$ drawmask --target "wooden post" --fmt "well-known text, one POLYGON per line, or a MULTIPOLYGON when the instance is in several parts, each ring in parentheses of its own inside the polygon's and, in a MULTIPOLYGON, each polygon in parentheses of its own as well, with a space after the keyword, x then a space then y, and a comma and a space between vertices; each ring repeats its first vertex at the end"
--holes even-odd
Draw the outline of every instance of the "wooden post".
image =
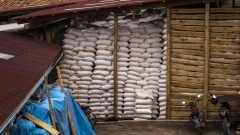
POLYGON ((118 80, 117 65, 117 51, 118 35, 118 17, 115 13, 114 15, 114 116, 117 120, 118 116, 118 80))
POLYGON ((45 80, 46 91, 48 99, 49 106, 50 110, 50 114, 52 122, 54 129, 56 129, 56 125, 55 121, 54 114, 51 101, 50 97, 48 84, 46 76, 44 80, 45 80))
POLYGON ((64 89, 62 81, 62 79, 59 66, 56 67, 59 80, 58 80, 61 87, 61 90, 64 94, 64 89))
POLYGON ((132 12, 132 21, 135 21, 135 11, 134 10, 130 11, 132 12))
POLYGON ((43 41, 47 41, 47 28, 45 27, 47 27, 45 23, 43 26, 43 41))
MULTIPOLYGON (((73 135, 77 135, 74 124, 73 125, 72 119, 69 108, 68 107, 67 105, 67 110, 69 123, 71 128, 71 130, 73 134, 73 135)), ((57 66, 56 69, 57 69, 58 77, 61 89, 61 91, 65 94, 63 85, 61 75, 59 66, 57 66)))
POLYGON ((207 109, 208 95, 209 97, 208 92, 208 87, 209 83, 208 85, 209 79, 209 24, 210 18, 209 20, 210 12, 210 4, 208 3, 206 3, 205 9, 206 7, 205 14, 205 67, 204 65, 205 70, 204 75, 204 89, 203 93, 204 99, 203 104, 204 110, 203 110, 205 113, 205 119, 207 119, 207 109))
POLYGON ((170 72, 171 68, 170 58, 171 48, 171 32, 170 34, 171 28, 170 30, 171 26, 171 9, 169 6, 167 9, 167 102, 166 115, 168 116, 166 116, 168 120, 170 117, 170 92, 171 92, 170 88, 171 88, 170 86, 171 76, 170 72))

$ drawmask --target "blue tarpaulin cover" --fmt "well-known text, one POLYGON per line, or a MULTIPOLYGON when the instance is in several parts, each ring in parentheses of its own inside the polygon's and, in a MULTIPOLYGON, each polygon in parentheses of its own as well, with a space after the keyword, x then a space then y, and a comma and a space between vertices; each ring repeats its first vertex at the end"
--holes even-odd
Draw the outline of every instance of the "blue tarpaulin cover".
MULTIPOLYGON (((92 128, 92 127, 85 114, 74 100, 71 95, 67 89, 64 89, 65 93, 65 94, 61 92, 61 87, 58 85, 54 86, 49 92, 53 109, 54 113, 55 121, 57 123, 59 131, 61 135, 70 135, 72 134, 71 129, 69 123, 67 111, 67 107, 69 108, 72 118, 73 124, 74 124, 77 135, 96 135, 92 128)), ((42 102, 38 104, 33 101, 31 102, 29 101, 25 103, 25 104, 21 110, 23 113, 27 112, 44 122, 48 124, 52 125, 51 117, 50 116, 50 111, 46 92, 45 94, 40 98, 44 100, 42 102)), ((11 133, 11 135, 51 135, 51 134, 42 128, 36 125, 31 121, 30 121, 21 115, 17 117, 16 122, 13 127, 11 133)), ((37 95, 41 90, 45 89, 44 85, 41 85, 36 92, 37 95)))

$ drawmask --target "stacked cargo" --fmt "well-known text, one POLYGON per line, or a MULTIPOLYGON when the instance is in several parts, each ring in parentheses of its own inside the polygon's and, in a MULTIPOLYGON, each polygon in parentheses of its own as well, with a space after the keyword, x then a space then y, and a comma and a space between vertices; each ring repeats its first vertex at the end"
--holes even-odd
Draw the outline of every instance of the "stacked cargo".
MULTIPOLYGON (((147 10, 139 14, 142 16, 133 22, 129 19, 129 13, 125 16, 118 16, 119 21, 118 22, 119 27, 118 36, 117 58, 118 86, 118 117, 121 118, 147 119, 156 118, 160 114, 161 118, 164 118, 166 111, 166 42, 166 28, 164 20, 165 10, 160 9, 152 11, 147 10), (141 98, 138 93, 140 92, 151 95, 153 96, 141 98)), ((113 52, 114 37, 113 30, 114 19, 113 16, 108 16, 105 21, 98 20, 91 23, 83 23, 96 27, 94 28, 78 30, 78 33, 82 33, 83 36, 77 36, 71 39, 71 43, 66 38, 63 42, 68 43, 75 48, 75 46, 82 47, 81 52, 74 53, 67 51, 64 58, 68 58, 68 54, 76 55, 81 58, 75 62, 69 61, 67 62, 73 65, 84 66, 79 69, 75 68, 72 71, 68 63, 68 65, 64 63, 65 59, 61 61, 63 67, 68 67, 68 72, 71 72, 71 76, 67 76, 63 74, 66 78, 65 82, 65 86, 73 90, 72 94, 76 94, 76 92, 81 91, 81 97, 85 95, 84 99, 89 96, 89 106, 94 107, 94 112, 98 118, 107 118, 113 116, 114 91, 113 52), (73 75, 77 75, 72 79, 67 79, 73 75), (84 68, 86 72, 82 73, 84 68), (75 80, 76 80, 79 79, 77 84, 75 80), (84 77, 84 82, 81 78, 84 77)), ((78 96, 74 96, 76 100, 80 100, 78 96)), ((74 30, 71 27, 69 31, 74 30)), ((82 28, 86 27, 81 24, 82 28)))

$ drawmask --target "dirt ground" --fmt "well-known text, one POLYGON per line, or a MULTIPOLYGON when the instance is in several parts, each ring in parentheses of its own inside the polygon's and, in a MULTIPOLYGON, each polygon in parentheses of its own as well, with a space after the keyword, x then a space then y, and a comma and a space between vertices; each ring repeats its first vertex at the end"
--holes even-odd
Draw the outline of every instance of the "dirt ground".
MULTIPOLYGON (((95 127, 95 131, 97 135, 199 135, 198 131, 195 129, 193 124, 189 121, 175 121, 171 120, 165 121, 159 120, 155 120, 153 121, 125 121, 105 122, 98 122, 96 126, 95 127)), ((223 132, 218 130, 221 128, 221 122, 219 121, 208 121, 207 120, 206 125, 203 129, 204 134, 202 135, 224 135, 223 132)), ((235 135, 235 132, 237 128, 238 122, 235 122, 230 129, 231 135, 235 135)))

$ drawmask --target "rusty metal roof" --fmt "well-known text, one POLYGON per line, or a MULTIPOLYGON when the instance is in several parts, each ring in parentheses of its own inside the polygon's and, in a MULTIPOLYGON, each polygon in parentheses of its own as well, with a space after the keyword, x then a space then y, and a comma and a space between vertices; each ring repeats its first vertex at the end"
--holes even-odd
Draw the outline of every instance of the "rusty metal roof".
POLYGON ((60 6, 69 4, 73 4, 79 2, 79 0, 60 0, 44 1, 39 1, 29 0, 23 1, 9 0, 5 0, 7 1, 0 2, 0 13, 15 11, 27 10, 36 9, 42 9, 52 7, 60 6))
POLYGON ((127 6, 140 5, 145 3, 149 3, 160 2, 171 1, 169 0, 84 0, 80 1, 75 4, 73 4, 65 6, 43 10, 20 16, 12 18, 15 19, 22 19, 34 17, 49 15, 54 15, 68 13, 74 13, 84 11, 89 11, 94 10, 96 11, 101 9, 114 8, 119 8, 123 6, 127 6))
POLYGON ((1 40, 0 49, 0 94, 0 133, 6 125, 23 105, 29 97, 36 89, 43 80, 44 76, 48 76, 47 75, 56 63, 62 56, 62 47, 52 44, 48 43, 25 36, 19 34, 7 32, 0 32, 0 42, 1 40))

